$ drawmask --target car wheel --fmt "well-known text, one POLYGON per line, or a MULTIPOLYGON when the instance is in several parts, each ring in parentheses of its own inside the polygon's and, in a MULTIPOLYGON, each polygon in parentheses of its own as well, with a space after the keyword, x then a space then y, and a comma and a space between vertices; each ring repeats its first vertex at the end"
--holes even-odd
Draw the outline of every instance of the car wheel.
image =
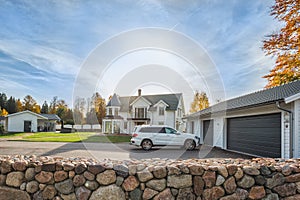
POLYGON ((141 145, 144 150, 150 150, 151 149, 153 145, 151 141, 152 140, 145 139, 147 140, 143 140, 141 145))
POLYGON ((191 150, 195 149, 196 144, 195 143, 193 140, 186 140, 184 144, 184 148, 187 150, 191 150))

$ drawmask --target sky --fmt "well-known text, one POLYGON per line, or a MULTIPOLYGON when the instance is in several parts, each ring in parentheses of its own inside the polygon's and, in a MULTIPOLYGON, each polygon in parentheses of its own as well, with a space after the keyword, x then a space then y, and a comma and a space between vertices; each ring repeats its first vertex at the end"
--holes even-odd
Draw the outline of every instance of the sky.
POLYGON ((262 89, 268 82, 261 77, 267 74, 275 62, 274 58, 265 55, 261 47, 266 36, 280 29, 280 25, 269 13, 274 0, 190 0, 186 1, 176 0, 142 0, 138 1, 128 0, 113 0, 109 1, 93 0, 44 0, 38 1, 32 0, 12 1, 0 0, 0 92, 22 99, 29 93, 41 105, 45 100, 49 101, 55 96, 65 100, 71 108, 74 98, 81 95, 89 96, 89 94, 97 91, 106 99, 115 92, 121 95, 135 95, 138 88, 142 88, 142 94, 177 92, 185 93, 185 101, 188 106, 192 100, 192 94, 196 91, 203 91, 208 93, 211 102, 228 99, 262 89))

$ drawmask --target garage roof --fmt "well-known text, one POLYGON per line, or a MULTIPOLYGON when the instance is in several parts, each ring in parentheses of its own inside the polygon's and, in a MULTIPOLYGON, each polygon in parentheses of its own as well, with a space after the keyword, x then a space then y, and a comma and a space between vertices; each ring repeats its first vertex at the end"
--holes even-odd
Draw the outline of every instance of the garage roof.
POLYGON ((7 115, 6 117, 9 117, 19 115, 26 113, 28 113, 36 116, 41 119, 51 120, 55 120, 60 121, 60 118, 55 114, 38 114, 28 110, 24 110, 26 111, 23 111, 7 115))
POLYGON ((284 85, 262 90, 252 93, 235 98, 222 102, 221 102, 206 109, 200 111, 189 116, 193 116, 213 113, 216 112, 220 112, 228 110, 238 109, 248 107, 263 105, 269 104, 273 103, 277 101, 283 101, 287 98, 295 95, 299 93, 300 93, 300 80, 297 80, 284 85))

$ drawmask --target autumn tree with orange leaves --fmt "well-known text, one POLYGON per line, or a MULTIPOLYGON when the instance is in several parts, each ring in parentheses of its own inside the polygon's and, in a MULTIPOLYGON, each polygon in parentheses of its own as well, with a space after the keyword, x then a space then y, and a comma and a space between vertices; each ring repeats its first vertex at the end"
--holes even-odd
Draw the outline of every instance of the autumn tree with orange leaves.
POLYGON ((280 85, 296 80, 300 79, 300 17, 300 0, 275 0, 275 5, 272 6, 271 11, 271 15, 275 17, 279 21, 283 23, 284 25, 279 32, 269 35, 267 40, 262 41, 264 42, 263 48, 267 55, 271 55, 276 57, 276 61, 275 66, 269 73, 262 78, 268 78, 268 83, 265 88, 268 88, 280 85))
POLYGON ((190 113, 194 113, 209 107, 209 101, 206 93, 205 92, 201 92, 201 93, 197 91, 196 92, 194 95, 194 99, 192 103, 191 104, 190 113))

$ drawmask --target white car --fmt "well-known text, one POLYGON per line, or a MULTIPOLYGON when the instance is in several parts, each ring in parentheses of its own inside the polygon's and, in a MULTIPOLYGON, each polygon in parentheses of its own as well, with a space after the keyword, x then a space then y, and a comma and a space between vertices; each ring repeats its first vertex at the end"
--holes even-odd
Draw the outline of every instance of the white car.
POLYGON ((143 125, 141 126, 136 126, 134 129, 131 140, 131 145, 140 146, 145 150, 149 150, 154 146, 164 146, 168 145, 173 146, 181 146, 188 150, 193 150, 196 146, 200 145, 200 139, 199 137, 192 134, 186 133, 181 133, 172 128, 168 126, 156 125, 143 125))

